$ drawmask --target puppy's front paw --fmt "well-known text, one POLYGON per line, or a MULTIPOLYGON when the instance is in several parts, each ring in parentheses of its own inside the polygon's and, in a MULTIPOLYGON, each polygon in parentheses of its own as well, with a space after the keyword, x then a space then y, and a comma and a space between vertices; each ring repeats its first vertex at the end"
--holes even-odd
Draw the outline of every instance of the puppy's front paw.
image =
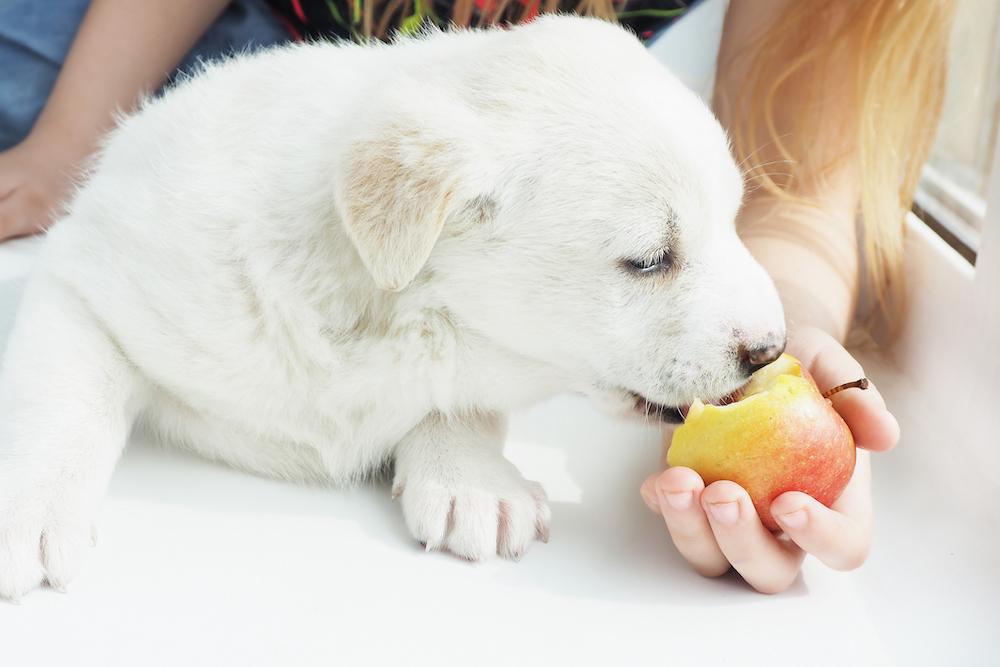
POLYGON ((548 542, 551 513, 545 492, 538 483, 524 479, 513 465, 503 458, 477 462, 476 467, 466 470, 435 471, 426 469, 404 471, 398 470, 393 485, 393 497, 400 500, 406 522, 412 534, 429 549, 443 549, 470 560, 479 560, 494 554, 518 560, 535 538, 548 542))
POLYGON ((0 499, 0 598, 17 600, 46 581, 55 589, 62 590, 78 572, 86 551, 92 542, 92 524, 74 505, 61 498, 22 497, 0 499))

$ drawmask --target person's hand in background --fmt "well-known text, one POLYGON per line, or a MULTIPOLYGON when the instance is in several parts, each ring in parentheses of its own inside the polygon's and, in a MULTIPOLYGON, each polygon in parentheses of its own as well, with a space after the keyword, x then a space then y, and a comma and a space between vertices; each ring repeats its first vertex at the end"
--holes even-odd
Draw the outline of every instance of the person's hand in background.
MULTIPOLYGON (((746 491, 733 482, 721 481, 705 486, 699 475, 689 468, 673 467, 648 477, 640 490, 648 507, 662 515, 668 531, 679 552, 704 576, 719 576, 734 567, 757 591, 771 593, 783 591, 794 582, 805 554, 810 553, 835 570, 851 570, 863 563, 869 551, 872 525, 870 457, 868 451, 889 451, 898 441, 900 428, 873 384, 867 391, 841 391, 830 399, 851 430, 859 448, 854 476, 838 500, 829 509, 804 493, 786 492, 775 499, 770 507, 784 534, 774 535, 763 526, 746 491)), ((835 339, 819 329, 808 327, 798 329, 789 340, 788 350, 808 369, 822 390, 864 376, 861 366, 835 339)))
POLYGON ((156 89, 169 75, 209 26, 225 8, 229 0, 185 0, 167 3, 138 3, 127 0, 93 0, 85 15, 51 93, 29 135, 20 143, 0 153, 0 240, 32 234, 46 228, 72 191, 75 177, 104 134, 113 124, 115 112, 131 109, 142 96, 156 89))
POLYGON ((15 237, 31 235, 44 230, 51 224, 57 211, 71 193, 77 166, 84 157, 71 151, 27 140, 6 151, 0 152, 0 241, 15 237))

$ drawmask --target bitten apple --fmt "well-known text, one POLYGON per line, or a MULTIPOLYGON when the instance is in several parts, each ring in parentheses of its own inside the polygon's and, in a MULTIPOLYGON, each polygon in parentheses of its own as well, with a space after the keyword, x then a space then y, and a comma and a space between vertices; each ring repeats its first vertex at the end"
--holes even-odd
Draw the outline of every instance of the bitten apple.
MULTIPOLYGON (((740 485, 748 492, 764 525, 773 530, 779 529, 770 512, 770 503, 786 491, 801 491, 828 506, 838 498, 852 476, 855 463, 855 444, 849 428, 796 358, 784 353, 779 359, 754 373, 735 401, 725 405, 707 405, 697 400, 691 405, 684 423, 675 430, 667 458, 668 465, 690 467, 702 477, 706 485, 719 480, 730 480, 740 485)), ((865 389, 867 380, 850 384, 865 389)))

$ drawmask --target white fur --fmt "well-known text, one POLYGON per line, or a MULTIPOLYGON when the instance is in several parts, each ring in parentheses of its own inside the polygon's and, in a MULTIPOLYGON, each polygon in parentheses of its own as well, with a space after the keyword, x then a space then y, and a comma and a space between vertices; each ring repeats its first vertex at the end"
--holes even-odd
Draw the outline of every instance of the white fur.
POLYGON ((0 391, 0 596, 18 597, 44 580, 61 587, 77 572, 98 503, 134 423, 203 455, 270 476, 340 482, 358 479, 394 460, 395 485, 407 523, 419 540, 473 559, 496 553, 515 558, 548 529, 549 511, 540 487, 525 480, 502 455, 505 413, 560 391, 579 390, 620 412, 632 411, 636 394, 670 406, 725 395, 746 380, 734 348, 784 336, 783 317, 773 285, 738 240, 733 227, 743 188, 722 131, 707 109, 656 63, 631 35, 598 20, 545 18, 509 31, 437 33, 387 46, 292 46, 212 65, 119 123, 66 216, 51 233, 7 350, 0 391), (678 259, 669 275, 638 276, 622 268, 621 259, 650 257, 668 246, 678 259))

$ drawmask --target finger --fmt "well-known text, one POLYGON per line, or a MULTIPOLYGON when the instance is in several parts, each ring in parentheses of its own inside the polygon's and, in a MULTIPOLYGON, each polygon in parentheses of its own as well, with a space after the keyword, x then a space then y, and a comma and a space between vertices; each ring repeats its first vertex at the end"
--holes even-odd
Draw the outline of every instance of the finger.
POLYGON ((10 195, 5 197, 0 197, 0 241, 13 237, 17 235, 16 230, 20 228, 20 222, 21 214, 18 205, 10 195))
POLYGON ((855 439, 857 446, 875 451, 888 451, 895 447, 900 438, 900 427, 894 415, 886 409, 884 401, 874 383, 870 383, 867 391, 843 391, 831 397, 833 405, 850 429, 855 439))
POLYGON ((720 549, 700 503, 700 497, 704 487, 701 477, 690 468, 674 467, 661 472, 655 483, 655 489, 662 516, 672 540, 678 550, 697 572, 705 576, 718 576, 730 570, 730 564, 720 549))
POLYGON ((733 482, 719 481, 708 486, 701 495, 701 503, 705 510, 718 546, 729 562, 753 588, 763 593, 776 593, 787 589, 795 580, 804 554, 800 548, 791 541, 779 540, 763 526, 751 501, 745 490, 733 482))
POLYGON ((800 548, 813 555, 831 568, 844 571, 856 569, 867 559, 870 545, 870 531, 852 518, 826 507, 807 495, 799 492, 788 492, 780 496, 772 503, 771 510, 777 522, 785 532, 800 548))
POLYGON ((32 218, 29 210, 20 196, 15 192, 6 197, 0 198, 0 241, 7 239, 34 234, 41 230, 37 224, 32 224, 32 218))
MULTIPOLYGON (((892 449, 898 441, 900 432, 898 423, 893 415, 888 411, 884 400, 874 383, 870 382, 867 390, 848 389, 833 395, 830 399, 834 407, 850 428, 858 446, 872 450, 881 451, 892 449)), ((865 377, 864 370, 855 358, 837 342, 831 338, 818 347, 813 357, 804 363, 822 391, 844 383, 865 377)))
POLYGON ((771 511, 775 519, 785 532, 794 542, 833 569, 850 570, 857 568, 865 561, 870 550, 872 522, 870 453, 862 451, 859 455, 854 474, 847 487, 830 509, 809 496, 798 492, 789 492, 781 495, 772 502, 771 511))
POLYGON ((870 526, 872 522, 871 475, 871 453, 864 450, 858 450, 854 473, 851 479, 839 498, 831 505, 832 509, 853 518, 870 526))
POLYGON ((658 472, 651 475, 645 479, 640 488, 640 493, 646 506, 652 511, 657 514, 661 514, 659 503, 655 487, 656 481, 661 473, 658 472))

